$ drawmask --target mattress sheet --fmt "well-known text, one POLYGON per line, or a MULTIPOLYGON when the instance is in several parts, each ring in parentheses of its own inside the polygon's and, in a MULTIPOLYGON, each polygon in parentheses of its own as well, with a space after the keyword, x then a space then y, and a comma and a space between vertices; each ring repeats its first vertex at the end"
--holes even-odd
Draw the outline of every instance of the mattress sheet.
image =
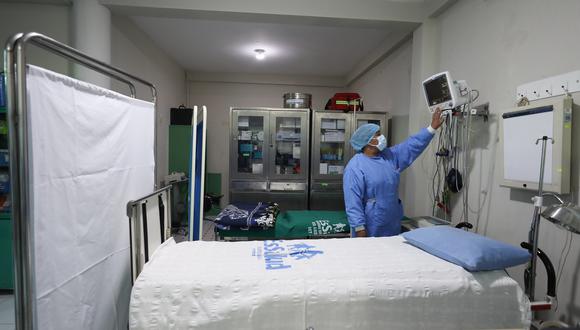
POLYGON ((130 329, 137 329, 323 329, 481 329, 528 328, 530 320, 529 301, 517 283, 503 271, 494 271, 471 273, 460 267, 433 256, 406 243, 401 236, 385 238, 230 242, 167 242, 157 250, 134 284, 130 306, 130 329))

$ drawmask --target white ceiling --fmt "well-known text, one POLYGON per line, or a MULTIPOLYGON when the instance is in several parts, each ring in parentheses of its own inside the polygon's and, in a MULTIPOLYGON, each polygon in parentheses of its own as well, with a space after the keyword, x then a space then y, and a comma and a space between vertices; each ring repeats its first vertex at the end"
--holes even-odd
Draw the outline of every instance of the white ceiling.
POLYGON ((240 77, 267 75, 271 81, 298 76, 302 81, 311 82, 317 77, 343 87, 372 68, 404 42, 410 39, 412 32, 426 19, 437 15, 458 0, 236 0, 156 0, 98 0, 115 14, 128 17, 171 57, 189 72, 189 77, 204 77, 199 79, 234 81, 240 77), (255 48, 267 49, 267 58, 259 62, 252 56, 255 48))
POLYGON ((373 51, 378 48, 389 35, 403 32, 409 34, 417 24, 403 23, 382 24, 375 26, 338 26, 334 24, 315 25, 212 20, 150 17, 131 17, 138 26, 182 66, 192 72, 240 73, 326 76, 343 77, 348 74, 373 51), (267 58, 261 61, 255 60, 253 50, 258 48, 266 49, 267 58))

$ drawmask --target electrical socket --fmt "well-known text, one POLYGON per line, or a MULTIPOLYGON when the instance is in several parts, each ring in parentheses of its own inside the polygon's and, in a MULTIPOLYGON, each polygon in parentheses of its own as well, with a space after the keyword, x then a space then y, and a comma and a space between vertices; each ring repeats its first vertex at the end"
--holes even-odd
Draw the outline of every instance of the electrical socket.
POLYGON ((569 92, 569 84, 568 80, 560 80, 556 82, 557 83, 553 86, 553 90, 556 95, 562 94, 567 92, 568 90, 569 92))
POLYGON ((543 80, 540 84, 540 95, 544 97, 549 97, 553 96, 552 87, 552 81, 548 79, 549 80, 543 80))
POLYGON ((520 102, 519 101, 524 97, 527 97, 527 91, 523 86, 519 86, 517 89, 516 94, 516 101, 520 102))
POLYGON ((576 77, 578 76, 577 72, 572 72, 558 76, 558 91, 562 93, 563 94, 567 92, 574 92, 574 86, 576 82, 577 78, 576 77))

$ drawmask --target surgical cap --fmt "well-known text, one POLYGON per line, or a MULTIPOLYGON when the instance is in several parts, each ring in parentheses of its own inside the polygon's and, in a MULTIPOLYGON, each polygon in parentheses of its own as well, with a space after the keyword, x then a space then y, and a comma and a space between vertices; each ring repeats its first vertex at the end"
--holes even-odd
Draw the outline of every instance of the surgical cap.
POLYGON ((352 147, 358 152, 360 151, 368 144, 375 134, 377 132, 380 130, 380 126, 373 124, 366 124, 361 126, 355 131, 350 140, 352 147))

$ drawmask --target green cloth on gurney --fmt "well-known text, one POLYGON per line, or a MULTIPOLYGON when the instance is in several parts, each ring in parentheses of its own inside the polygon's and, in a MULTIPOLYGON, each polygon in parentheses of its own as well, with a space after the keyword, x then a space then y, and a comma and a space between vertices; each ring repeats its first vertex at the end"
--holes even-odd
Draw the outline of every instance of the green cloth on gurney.
POLYGON ((308 211, 290 211, 282 212, 278 215, 274 228, 263 229, 259 228, 243 229, 238 229, 234 228, 229 230, 217 229, 217 234, 221 239, 230 240, 252 240, 285 239, 314 238, 341 236, 348 236, 350 229, 345 211, 308 211))
POLYGON ((275 228, 276 238, 281 239, 304 238, 334 236, 342 236, 351 232, 345 211, 304 211, 288 211, 280 213, 276 221, 275 228))

